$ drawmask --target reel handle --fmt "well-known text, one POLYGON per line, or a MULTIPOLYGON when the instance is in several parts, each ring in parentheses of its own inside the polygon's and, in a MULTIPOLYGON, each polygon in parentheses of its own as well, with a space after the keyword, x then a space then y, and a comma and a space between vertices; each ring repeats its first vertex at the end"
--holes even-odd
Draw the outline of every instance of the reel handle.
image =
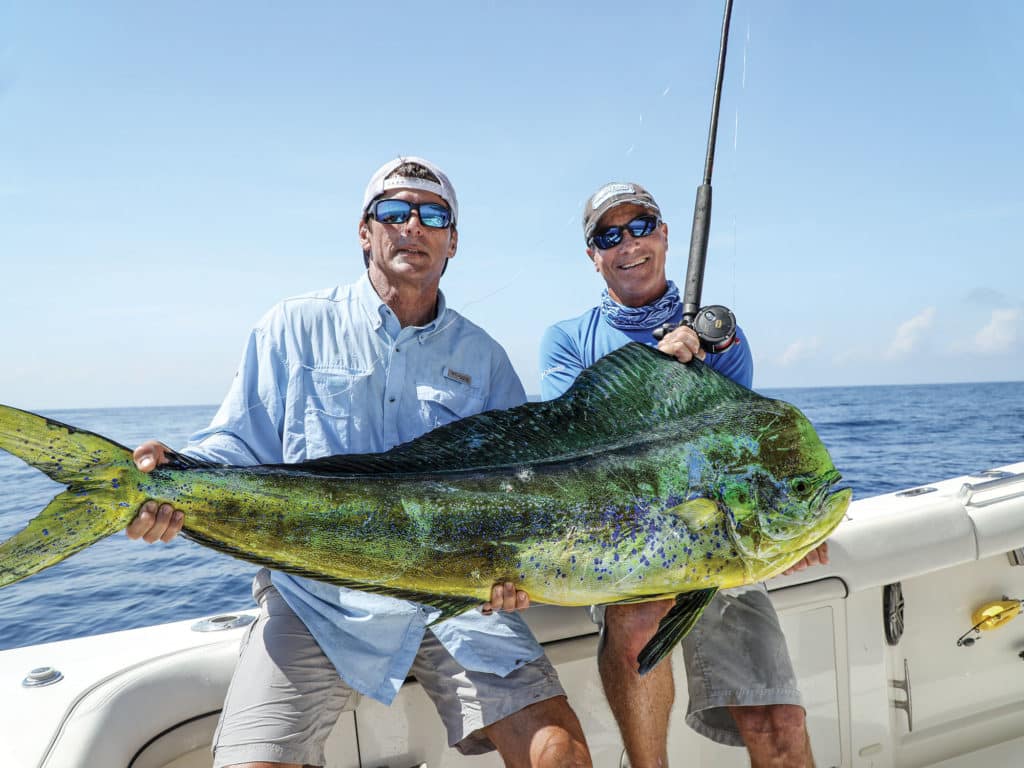
POLYGON ((706 352, 715 353, 723 352, 737 341, 736 332, 737 325, 734 313, 723 305, 708 305, 698 310, 695 316, 691 319, 684 318, 683 322, 678 324, 667 323, 651 332, 655 339, 659 341, 668 333, 683 325, 691 326, 698 335, 702 347, 706 352))

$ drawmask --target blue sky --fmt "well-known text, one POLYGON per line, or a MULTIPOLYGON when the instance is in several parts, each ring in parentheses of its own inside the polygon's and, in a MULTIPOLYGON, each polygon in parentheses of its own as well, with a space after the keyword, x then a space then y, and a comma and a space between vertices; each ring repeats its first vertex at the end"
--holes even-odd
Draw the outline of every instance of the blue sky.
MULTIPOLYGON (((0 401, 28 408, 218 403, 227 388, 249 328, 277 299, 354 279, 363 270, 356 234, 362 189, 376 166, 400 154, 422 154, 446 169, 460 194, 460 250, 441 284, 451 304, 504 343, 529 392, 538 391, 536 344, 546 325, 592 307, 603 286, 584 254, 579 217, 587 195, 606 180, 638 180, 657 196, 670 226, 670 277, 684 274, 694 194, 702 174, 722 6, 720 2, 609 3, 395 2, 387 3, 0 3, 0 401)), ((1024 94, 1020 80, 1024 7, 1016 3, 764 2, 736 0, 713 185, 715 198, 704 301, 732 306, 752 342, 756 387, 1024 380, 1024 151, 1024 94)))

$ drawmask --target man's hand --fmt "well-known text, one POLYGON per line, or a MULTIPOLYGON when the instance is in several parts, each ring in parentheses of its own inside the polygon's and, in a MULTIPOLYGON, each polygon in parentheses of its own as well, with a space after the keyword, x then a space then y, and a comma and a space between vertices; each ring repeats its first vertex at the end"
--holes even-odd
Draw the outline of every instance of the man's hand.
POLYGON ((502 584, 495 584, 492 588, 491 600, 481 605, 481 612, 488 616, 494 611, 509 611, 524 610, 528 608, 530 604, 529 596, 525 591, 517 590, 513 582, 506 582, 502 584))
POLYGON ((781 574, 784 575, 789 575, 805 569, 809 566, 818 565, 826 565, 829 563, 828 550, 828 543, 824 542, 815 549, 810 552, 802 559, 781 574))
POLYGON ((704 361, 706 354, 700 345, 700 340, 693 328, 686 326, 680 326, 664 336, 658 344, 657 349, 663 353, 674 357, 680 362, 685 363, 695 358, 704 361))
MULTIPOLYGON (((181 530, 184 516, 183 511, 174 509, 170 504, 159 504, 152 499, 141 505, 136 515, 126 528, 126 535, 133 540, 141 538, 148 543, 153 543, 159 540, 165 543, 170 542, 181 530)), ((170 449, 163 444, 156 441, 147 441, 134 450, 133 458, 137 467, 140 471, 148 473, 160 465, 168 463, 166 454, 170 449)))

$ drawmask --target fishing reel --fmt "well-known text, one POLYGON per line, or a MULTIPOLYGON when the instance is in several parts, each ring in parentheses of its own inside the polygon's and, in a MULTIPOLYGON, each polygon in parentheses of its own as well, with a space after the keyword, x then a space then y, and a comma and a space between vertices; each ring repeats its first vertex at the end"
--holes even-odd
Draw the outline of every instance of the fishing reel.
POLYGON ((985 604, 978 608, 971 617, 975 625, 960 637, 955 644, 960 647, 971 647, 980 637, 982 631, 989 631, 1000 627, 1021 613, 1024 601, 1003 596, 1002 601, 993 601, 985 604))
POLYGON ((678 324, 666 323, 653 331, 654 338, 659 341, 668 333, 684 325, 692 327, 697 334, 703 349, 710 353, 721 353, 738 341, 736 334, 737 323, 734 314, 727 307, 720 305, 708 305, 698 310, 696 314, 688 321, 684 314, 684 321, 678 324))

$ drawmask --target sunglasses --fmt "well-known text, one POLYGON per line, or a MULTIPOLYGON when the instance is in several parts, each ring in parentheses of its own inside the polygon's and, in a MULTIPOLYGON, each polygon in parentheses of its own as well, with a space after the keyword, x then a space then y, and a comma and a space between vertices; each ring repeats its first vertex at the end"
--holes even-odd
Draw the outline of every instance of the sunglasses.
POLYGON ((446 206, 436 203, 425 203, 417 204, 398 199, 382 199, 375 202, 369 209, 369 214, 378 222, 386 224, 402 224, 409 220, 411 212, 415 210, 422 224, 428 228, 443 229, 449 227, 452 222, 452 213, 446 206))
POLYGON ((649 236, 661 222, 657 216, 651 215, 637 216, 623 226, 610 226, 599 232, 595 232, 592 236, 590 242, 599 249, 607 250, 616 246, 622 242, 625 231, 629 231, 633 238, 640 238, 649 236))

